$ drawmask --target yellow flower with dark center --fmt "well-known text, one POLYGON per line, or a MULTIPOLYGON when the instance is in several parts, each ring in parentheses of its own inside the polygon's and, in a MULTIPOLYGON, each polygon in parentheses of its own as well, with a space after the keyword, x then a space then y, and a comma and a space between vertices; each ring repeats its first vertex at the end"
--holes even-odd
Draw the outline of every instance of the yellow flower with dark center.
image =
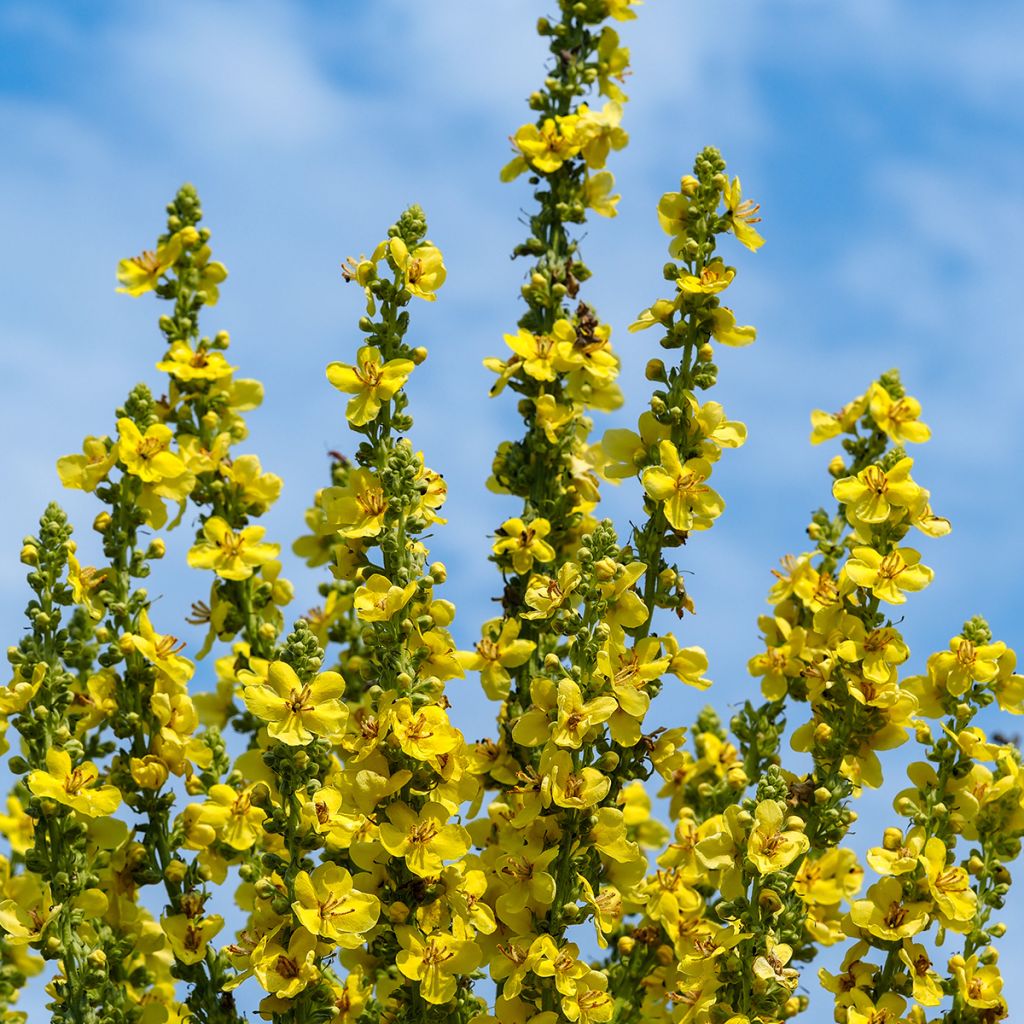
POLYGON ((924 869, 929 891, 940 913, 955 931, 966 931, 977 911, 977 896, 972 888, 970 878, 965 868, 947 864, 948 857, 946 847, 942 840, 936 837, 930 837, 919 860, 924 869))
POLYGON ((755 823, 748 840, 747 855, 762 876, 785 869, 798 856, 808 851, 810 842, 804 833, 787 828, 782 804, 774 800, 766 800, 759 803, 755 810, 755 823))
POLYGON ((420 877, 435 877, 440 875, 446 860, 454 860, 463 856, 470 847, 470 835, 462 826, 448 821, 449 813, 446 808, 436 802, 428 802, 418 812, 404 803, 391 803, 387 809, 387 821, 380 824, 380 842, 391 856, 404 858, 409 870, 420 877))
POLYGON ((739 242, 752 251, 757 251, 764 243, 764 239, 753 226, 762 219, 759 215, 760 205, 750 200, 743 200, 740 179, 735 176, 731 183, 726 182, 722 190, 726 221, 739 242))
POLYGON ((116 291, 137 297, 155 288, 161 278, 176 262, 182 253, 182 239, 179 232, 158 245, 156 251, 145 250, 139 256, 123 259, 118 263, 117 278, 121 286, 116 291))
POLYGON ((261 526, 247 526, 236 532, 225 519, 219 516, 211 516, 203 525, 202 538, 190 550, 187 556, 188 564, 194 568, 210 569, 223 579, 244 580, 252 576, 256 567, 263 566, 277 558, 280 552, 280 545, 262 541, 267 529, 261 526))
POLYGON ((308 682, 303 682, 292 667, 283 661, 275 661, 270 666, 265 681, 250 673, 240 673, 240 680, 244 683, 243 698, 246 706, 253 715, 268 723, 267 730, 270 737, 291 746, 306 745, 316 738, 339 739, 344 730, 349 710, 340 699, 346 684, 339 673, 331 671, 320 673, 308 682))
POLYGON ((408 604, 417 588, 416 581, 408 583, 404 587, 394 584, 385 576, 375 573, 369 577, 365 584, 356 590, 354 598, 354 606, 359 618, 365 622, 382 622, 387 621, 408 604))
POLYGON ((209 941, 223 928, 223 918, 219 915, 210 915, 199 919, 188 917, 185 913, 161 918, 161 925, 177 960, 183 964, 196 964, 205 958, 209 941))
MULTIPOLYGON (((510 668, 518 668, 527 662, 536 647, 536 642, 519 638, 521 624, 516 618, 488 622, 483 628, 483 635, 473 651, 459 651, 458 656, 464 669, 480 673, 482 687, 491 700, 502 700, 508 696, 511 681, 510 668)), ((548 578, 532 576, 529 586, 536 580, 548 578)), ((528 587, 526 603, 530 603, 528 587)))
POLYGON ((882 385, 876 382, 872 386, 868 394, 868 403, 871 416, 878 428, 897 444, 926 442, 931 436, 930 428, 919 420, 921 409, 920 403, 908 395, 895 400, 882 385))
POLYGON ((457 986, 457 976, 471 974, 481 962, 482 956, 480 947, 466 935, 465 927, 456 918, 452 934, 436 931, 424 933, 412 926, 403 926, 395 929, 401 948, 396 957, 395 964, 403 976, 419 984, 419 993, 425 1001, 434 1005, 441 1005, 450 1001, 455 994, 457 986))
POLYGON ((327 380, 338 390, 354 396, 348 403, 346 417, 353 426, 363 426, 376 418, 384 402, 388 402, 406 382, 414 367, 411 359, 393 359, 383 362, 379 348, 364 346, 358 350, 356 365, 352 366, 339 362, 331 362, 326 369, 327 380))
POLYGON ((295 876, 294 887, 296 899, 292 904, 292 909, 299 921, 310 933, 328 939, 344 949, 355 949, 363 944, 365 935, 377 922, 380 912, 380 903, 377 897, 354 888, 352 877, 346 869, 334 864, 322 864, 310 874, 302 870, 295 876))
POLYGON ((229 364, 223 353, 215 349, 200 348, 194 351, 185 341, 179 341, 172 344, 164 360, 156 364, 156 368, 182 382, 199 381, 219 381, 230 377, 238 368, 229 364))
POLYGON ((88 436, 83 443, 83 454, 63 456, 57 462, 57 470, 64 488, 79 489, 91 493, 118 461, 118 448, 116 444, 110 444, 107 438, 88 436))
POLYGON ((390 242, 390 254, 395 263, 404 275, 406 288, 414 295, 428 301, 436 301, 436 292, 443 284, 446 278, 446 270, 440 250, 428 242, 421 243, 411 253, 402 238, 393 237, 390 242))
POLYGON ((73 768, 70 755, 65 751, 51 748, 46 754, 46 770, 35 770, 30 773, 27 780, 28 789, 37 797, 52 799, 89 817, 99 817, 112 814, 121 803, 121 793, 116 787, 105 785, 95 786, 100 774, 93 761, 85 761, 73 768))
POLYGON ((722 259, 716 258, 702 268, 698 274, 684 274, 680 276, 677 282, 678 287, 682 292, 690 294, 710 295, 717 294, 729 286, 735 276, 735 271, 730 267, 726 267, 722 259))
POLYGON ((890 604, 901 604, 906 602, 905 591, 918 591, 923 589, 932 581, 934 574, 931 569, 920 564, 920 554, 911 548, 895 548, 884 555, 869 547, 863 546, 853 548, 852 556, 846 563, 843 570, 848 578, 856 585, 872 591, 875 596, 890 604))
POLYGON ((888 876, 869 887, 867 898, 851 902, 850 917, 854 925, 866 931, 875 938, 890 942, 902 941, 921 932, 928 924, 931 905, 928 901, 906 900, 903 884, 899 878, 888 876))
POLYGON ((118 457, 125 467, 126 471, 147 483, 161 484, 183 476, 188 472, 180 456, 170 451, 173 434, 170 428, 161 423, 150 424, 144 435, 130 418, 124 417, 117 421, 119 436, 117 446, 118 457))
POLYGON ((377 477, 368 470, 358 469, 350 472, 344 485, 327 488, 320 494, 326 529, 335 531, 345 538, 373 537, 380 533, 389 504, 377 477))
POLYGON ((711 477, 711 464, 704 458, 692 458, 682 463, 675 445, 670 440, 662 440, 659 445, 660 465, 649 467, 643 471, 641 478, 646 493, 655 501, 663 504, 665 517, 671 527, 680 532, 708 529, 724 510, 724 500, 705 483, 711 477))
POLYGON ((836 481, 833 486, 833 496, 845 505, 847 518, 853 526, 882 523, 891 518, 898 518, 906 514, 912 515, 927 503, 928 493, 910 479, 910 471, 913 465, 913 459, 904 458, 887 470, 876 464, 867 467, 855 476, 846 477, 836 481))
POLYGON ((555 560, 555 549, 544 539, 550 533, 551 525, 547 519, 538 517, 527 523, 521 518, 515 517, 505 521, 497 532, 493 550, 496 555, 507 556, 515 572, 522 575, 530 571, 535 561, 544 563, 555 560))

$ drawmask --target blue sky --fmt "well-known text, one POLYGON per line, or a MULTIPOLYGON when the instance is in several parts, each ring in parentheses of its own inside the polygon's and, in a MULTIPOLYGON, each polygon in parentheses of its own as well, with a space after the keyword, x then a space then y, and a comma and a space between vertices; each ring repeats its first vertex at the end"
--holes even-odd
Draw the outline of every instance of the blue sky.
MULTIPOLYGON (((511 398, 488 400, 489 375, 480 365, 518 318, 522 265, 509 263, 528 186, 498 184, 511 130, 530 116, 523 99, 542 79, 543 46, 532 26, 549 5, 531 0, 447 0, 436 4, 291 2, 46 5, 8 1, 0 7, 0 202, 9 242, 0 251, 1 422, 8 498, 0 508, 0 612, 14 641, 26 592, 15 552, 58 485, 52 464, 87 434, 112 430, 112 410, 137 380, 157 381, 156 303, 114 295, 116 260, 152 244, 167 200, 185 179, 199 187, 216 251, 232 274, 205 328, 231 330, 233 362, 267 383, 267 404, 251 417, 250 449, 286 478, 284 497, 266 519, 275 540, 295 536, 311 493, 324 482, 327 449, 346 445, 342 402, 322 378, 326 362, 350 356, 358 342, 359 295, 339 282, 340 259, 370 249, 406 203, 423 204, 450 277, 438 304, 414 308, 414 335, 431 353, 411 384, 416 440, 450 483, 449 524, 434 539, 434 553, 448 563, 460 641, 469 644, 496 591, 486 537, 514 506, 481 490, 497 442, 520 431, 511 398)), ((584 252, 596 275, 584 293, 614 329, 631 404, 597 427, 631 425, 646 392, 642 371, 654 342, 624 331, 635 313, 660 294, 664 243, 653 208, 705 144, 716 144, 763 210, 766 245, 757 255, 730 249, 740 274, 731 296, 740 319, 760 328, 755 347, 722 353, 718 399, 751 429, 747 447, 724 457, 715 479, 728 504, 726 516, 684 552, 698 612, 683 638, 710 651, 713 702, 723 710, 754 690, 744 665, 758 645, 756 623, 777 557, 801 550, 808 512, 828 499, 827 451, 806 444, 811 407, 837 408, 889 366, 899 366, 933 429, 933 442, 917 451, 915 475, 955 526, 951 537, 920 545, 937 581, 909 604, 903 627, 919 665, 975 612, 987 615, 998 638, 1019 645, 1021 461, 1024 426, 1019 314, 1013 307, 1024 269, 1018 242, 1024 222, 1024 64, 1018 59, 1024 8, 1007 1, 973 5, 866 0, 690 3, 650 0, 620 33, 634 54, 626 121, 633 143, 611 163, 623 195, 618 219, 590 224, 584 252)), ((157 628, 182 632, 185 609, 207 584, 167 561, 152 580, 157 628)), ((471 737, 489 732, 491 710, 471 686, 452 685, 461 723, 471 737)), ((696 694, 665 691, 658 714, 664 722, 688 721, 703 701, 696 694)), ((861 846, 874 844, 888 797, 865 797, 861 846)), ((64 494, 86 551, 95 507, 86 496, 64 494)), ((609 511, 623 527, 639 503, 635 487, 608 491, 609 511)), ((315 580, 288 563, 300 594, 295 613, 313 604, 315 580)), ((1024 997, 1024 982, 1009 974, 1009 997, 1024 997)), ((188 541, 183 529, 170 544, 179 557, 188 541)), ((1023 949, 1010 932, 1006 952, 1023 949)))

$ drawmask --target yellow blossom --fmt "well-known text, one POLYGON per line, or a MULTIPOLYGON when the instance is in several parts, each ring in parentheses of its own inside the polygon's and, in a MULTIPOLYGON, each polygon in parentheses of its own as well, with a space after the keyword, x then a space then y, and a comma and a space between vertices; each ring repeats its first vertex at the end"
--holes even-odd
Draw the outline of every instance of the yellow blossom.
POLYGON ((180 233, 172 235, 158 245, 155 252, 147 250, 135 257, 123 259, 118 263, 117 278, 121 286, 116 290, 136 297, 154 289, 163 275, 174 266, 182 252, 182 241, 180 233))
POLYGON ((801 832, 786 828, 782 804, 774 800, 766 800, 759 803, 755 810, 755 823, 749 838, 747 855, 761 875, 783 870, 798 856, 808 850, 810 845, 808 838, 801 832))
POLYGON ((402 238, 393 237, 390 242, 390 255, 404 276, 404 286, 415 296, 430 301, 436 300, 436 291, 443 285, 446 278, 446 270, 440 250, 428 242, 423 242, 410 252, 402 238))
POLYGON ((92 761, 85 761, 73 768, 70 755, 62 750, 51 748, 46 752, 46 770, 35 770, 30 773, 27 780, 28 788, 36 797, 52 799, 90 817, 106 816, 113 813, 121 803, 121 795, 117 787, 105 785, 94 786, 100 774, 92 761))
POLYGON ((265 682, 251 673, 242 673, 243 699, 250 712, 267 723, 268 734, 275 739, 291 746, 306 745, 317 737, 336 738, 342 733, 348 712, 341 699, 345 686, 343 677, 337 672, 323 672, 304 683, 289 664, 282 661, 275 661, 270 665, 265 682))
POLYGON ((161 926, 170 943, 176 959, 182 964, 196 964, 205 958, 209 941, 223 928, 223 918, 218 915, 211 915, 198 919, 187 917, 185 913, 161 918, 161 926))
POLYGON ((549 562, 555 559, 555 550, 544 538, 550 533, 551 526, 547 519, 535 518, 528 524, 521 518, 515 517, 505 521, 497 532, 493 548, 495 555, 508 556, 514 571, 521 575, 528 573, 535 562, 549 562))
POLYGON ((446 860, 454 860, 466 853, 470 844, 469 834, 462 826, 449 822, 449 811, 437 802, 428 802, 418 812, 404 803, 391 803, 387 809, 387 821, 380 824, 380 842, 391 856, 404 857, 410 871, 421 877, 439 876, 446 860))
POLYGON ((79 489, 91 493, 118 461, 118 448, 116 444, 111 444, 108 438, 89 436, 83 441, 83 454, 65 456, 58 459, 57 470, 64 488, 79 489))
POLYGON ((395 931, 401 946, 394 963, 403 976, 419 983, 420 996, 429 1003, 436 1005, 447 1003, 456 993, 456 976, 470 974, 480 963, 482 957, 479 945, 466 937, 464 929, 457 927, 454 933, 432 932, 425 935, 416 928, 409 926, 400 926, 395 931))
POLYGON ((743 200, 740 179, 735 176, 730 184, 726 183, 723 188, 723 201, 725 208, 725 216, 729 226, 739 242, 752 251, 757 251, 764 243, 764 239, 753 226, 762 219, 758 216, 760 206, 751 200, 743 200))
POLYGON ((382 574, 372 574, 364 585, 355 590, 354 606, 360 619, 366 622, 383 622, 388 620, 408 604, 416 590, 417 586, 416 582, 410 582, 403 587, 393 584, 382 574))
POLYGON ((291 906, 299 921, 310 933, 330 940, 345 949, 354 949, 363 944, 365 935, 377 922, 380 911, 380 902, 376 896, 354 889, 352 877, 346 869, 333 864, 322 864, 310 874, 302 870, 296 875, 294 883, 295 901, 291 906))
POLYGON ((694 458, 681 463, 677 449, 671 441, 664 440, 659 443, 660 465, 647 468, 642 472, 642 483, 647 494, 656 501, 663 503, 665 518, 673 529, 680 531, 702 530, 710 527, 714 519, 724 512, 724 503, 719 495, 704 483, 711 476, 711 464, 702 458, 694 458))
POLYGON ((203 525, 202 538, 190 550, 187 556, 188 564, 194 568, 213 570, 221 579, 238 580, 249 579, 256 567, 265 565, 277 557, 281 546, 261 541, 267 530, 261 526, 246 526, 236 533, 221 516, 211 516, 203 525))
POLYGON ((920 403, 909 395, 895 400, 882 385, 876 382, 872 386, 868 395, 868 402, 871 416, 878 428, 888 435, 893 442, 901 444, 906 442, 919 443, 927 441, 930 437, 930 429, 919 420, 921 409, 920 403))
POLYGON ((340 391, 354 395, 347 405, 346 418, 355 426, 363 426, 376 418, 383 403, 389 401, 405 383, 414 368, 414 363, 408 359, 393 359, 383 362, 379 348, 364 346, 359 349, 355 367, 335 361, 327 366, 326 374, 331 384, 340 391))
POLYGON ((856 585, 872 591, 878 598, 892 604, 901 604, 906 602, 904 591, 917 591, 923 589, 932 581, 934 574, 930 568, 919 564, 921 555, 911 548, 894 548, 884 556, 872 548, 863 546, 853 548, 852 556, 844 566, 845 575, 856 585))

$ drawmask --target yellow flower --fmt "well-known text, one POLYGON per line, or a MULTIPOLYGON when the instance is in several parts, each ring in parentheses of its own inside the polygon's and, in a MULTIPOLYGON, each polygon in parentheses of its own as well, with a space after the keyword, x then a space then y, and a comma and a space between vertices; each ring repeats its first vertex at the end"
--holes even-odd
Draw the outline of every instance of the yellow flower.
POLYGON ((786 829, 783 805, 774 800, 766 800, 759 803, 755 810, 755 823, 749 838, 747 855, 762 876, 785 869, 798 856, 808 851, 810 844, 808 838, 801 832, 786 829))
MULTIPOLYGON (((980 1009, 987 1009, 1000 1006, 1002 1002, 1001 993, 1003 982, 997 965, 993 963, 981 967, 977 953, 966 960, 961 954, 956 954, 949 960, 949 968, 956 981, 958 991, 968 1006, 980 1009)), ((1000 1015, 999 1019, 1006 1015, 1000 1015)))
POLYGON ((513 145, 522 154, 504 167, 500 175, 503 181, 512 180, 530 167, 542 173, 553 173, 567 160, 578 154, 580 145, 577 128, 578 120, 576 114, 544 119, 541 125, 527 124, 520 127, 511 138, 513 145))
POLYGON ((1003 642, 977 645, 959 635, 950 641, 950 649, 935 656, 934 669, 950 694, 959 697, 966 693, 975 682, 986 684, 992 682, 999 674, 999 660, 1008 650, 1003 642))
POLYGON ((553 978, 556 990, 564 996, 575 996, 577 989, 577 981, 589 972, 587 965, 579 959, 580 949, 575 943, 564 943, 559 947, 550 935, 540 935, 531 946, 530 951, 533 973, 539 977, 548 977, 553 978))
POLYGON ((226 357, 220 351, 201 348, 197 351, 193 350, 187 342, 177 341, 172 344, 164 360, 156 364, 156 369, 169 374, 179 381, 218 381, 229 377, 238 369, 227 362, 226 357))
POLYGON ((846 1024, 902 1024, 906 1001, 903 997, 891 992, 884 993, 875 1001, 864 990, 854 989, 849 994, 849 1004, 846 1016, 846 1024))
MULTIPOLYGON (((532 575, 528 582, 524 602, 531 610, 520 614, 523 619, 541 619, 546 618, 565 605, 572 594, 579 586, 581 579, 580 567, 572 562, 566 562, 558 570, 557 578, 536 574, 532 575)), ((518 636, 518 623, 515 631, 518 636)))
POLYGON ((364 585, 355 590, 354 606, 360 619, 366 622, 383 622, 388 620, 409 603, 418 585, 412 581, 404 587, 396 586, 382 574, 372 574, 364 585))
POLYGON ((223 842, 238 851, 251 849, 263 835, 262 823, 266 817, 265 812, 252 803, 253 787, 249 786, 238 792, 226 784, 216 784, 209 789, 207 802, 200 804, 191 804, 186 810, 186 816, 199 825, 206 826, 211 829, 210 842, 214 834, 223 842))
POLYGON ((621 198, 621 194, 611 194, 615 184, 613 175, 607 171, 600 171, 594 175, 588 174, 585 179, 583 189, 583 201, 585 206, 599 215, 607 217, 614 217, 617 213, 617 206, 621 198))
POLYGON ((436 300, 436 292, 443 284, 446 278, 446 270, 440 250, 428 242, 421 243, 411 253, 402 238, 393 237, 390 242, 390 255, 405 278, 405 287, 415 296, 430 301, 436 300))
POLYGON ((173 266, 181 254, 183 243, 179 232, 159 244, 155 252, 147 250, 135 257, 123 259, 119 262, 117 270, 117 279, 121 285, 116 291, 136 297, 154 289, 163 275, 173 266))
POLYGON ((93 620, 102 618, 105 610, 105 603, 102 594, 98 592, 107 579, 108 571, 89 567, 83 567, 73 553, 68 551, 68 582, 72 589, 72 595, 75 602, 83 606, 93 620))
POLYGON ((352 877, 346 869, 333 864, 322 864, 310 874, 302 870, 295 876, 294 887, 296 899, 291 906, 300 923, 312 934, 321 936, 346 949, 356 949, 364 943, 364 936, 377 922, 380 912, 380 902, 376 896, 354 889, 352 877))
POLYGON ((752 326, 747 325, 741 326, 737 324, 735 315, 731 309, 725 306, 719 306, 709 312, 712 335, 721 344, 732 347, 744 347, 756 340, 756 329, 752 326))
POLYGON ((356 367, 335 361, 328 365, 326 375, 331 384, 340 391, 355 396, 348 403, 346 417, 355 426, 363 426, 376 418, 383 402, 388 402, 405 383, 414 368, 414 363, 408 359, 392 359, 382 363, 380 350, 371 346, 363 346, 358 350, 356 367))
POLYGON ((547 778, 550 784, 551 801, 559 807, 583 809, 593 807, 604 799, 610 788, 610 779, 595 768, 585 767, 578 769, 574 766, 571 754, 566 750, 560 750, 552 746, 545 748, 541 761, 541 771, 547 778))
POLYGON ((764 243, 764 239, 753 226, 762 219, 758 216, 760 206, 751 200, 743 200, 740 179, 734 176, 731 184, 726 183, 723 188, 723 200, 725 208, 725 216, 728 224, 739 242, 752 251, 757 251, 764 243))
POLYGON ((172 429, 161 423, 151 424, 143 435, 132 420, 124 417, 117 421, 119 436, 117 446, 118 456, 128 472, 147 483, 163 484, 187 475, 187 469, 180 456, 169 450, 173 437, 172 429))
POLYGON ((896 877, 888 876, 869 887, 867 898, 851 902, 850 917, 854 924, 876 938, 891 942, 897 942, 916 935, 928 925, 931 904, 925 901, 907 901, 904 896, 903 883, 896 877))
POLYGON ((457 990, 456 976, 472 973, 480 963, 482 958, 480 947, 465 936, 465 929, 456 920, 453 934, 435 931, 424 934, 413 926, 402 926, 394 930, 402 947, 395 958, 395 965, 406 978, 419 983, 420 996, 429 1003, 439 1006, 451 1000, 457 990))
POLYGON ((528 573, 535 562, 549 562, 554 560, 555 552, 551 545, 544 539, 550 532, 551 526, 547 519, 537 517, 528 524, 516 516, 505 521, 497 532, 493 548, 495 555, 508 555, 514 571, 521 575, 528 573))
POLYGON ((571 369, 572 348, 576 340, 576 331, 568 320, 561 318, 554 323, 550 334, 537 335, 525 328, 519 328, 516 334, 505 334, 504 339, 517 358, 508 364, 509 368, 521 366, 526 375, 544 383, 554 381, 558 373, 571 369))
POLYGON ((340 737, 349 712, 341 699, 345 686, 344 680, 338 672, 323 672, 304 684, 293 668, 285 662, 275 661, 270 665, 265 683, 252 673, 243 673, 241 677, 244 684, 243 699, 250 712, 268 724, 268 733, 272 738, 291 746, 305 745, 318 737, 332 739, 340 737))
POLYGON ((235 485, 236 492, 246 510, 254 514, 262 514, 279 498, 282 487, 282 479, 274 473, 263 473, 259 458, 254 455, 240 455, 228 464, 221 464, 218 469, 223 477, 235 485))
POLYGON ((111 444, 108 438, 89 436, 83 441, 83 454, 63 456, 57 462, 57 470, 64 488, 79 489, 91 493, 101 481, 105 479, 110 469, 116 464, 118 457, 118 449, 116 444, 111 444))
POLYGON ((427 761, 453 751, 461 744, 462 738, 460 732, 452 726, 444 708, 437 704, 426 705, 414 710, 409 698, 402 698, 393 704, 391 729, 404 753, 420 761, 427 761))
POLYGON ((926 442, 931 436, 929 427, 919 421, 921 410, 920 403, 909 395, 895 400, 882 385, 876 382, 872 386, 868 394, 868 401, 871 416, 877 427, 885 433, 893 441, 899 444, 906 442, 917 443, 926 442))
POLYGON ((911 480, 909 474, 914 460, 904 457, 888 470, 884 470, 878 465, 869 466, 854 477, 846 477, 836 481, 833 487, 833 496, 846 506, 846 515, 852 525, 884 523, 897 510, 897 518, 908 512, 912 515, 927 502, 928 494, 925 490, 911 480))
POLYGON ((900 959, 906 967, 912 982, 913 998, 923 1006, 939 1006, 944 997, 941 977, 932 969, 932 962, 924 946, 909 940, 905 940, 899 952, 900 959))
POLYGON ((608 978, 602 971, 588 970, 576 982, 575 993, 562 997, 561 1004, 563 1013, 569 1021, 581 1024, 607 1024, 614 1015, 615 1001, 607 990, 608 978))
POLYGON ((388 503, 377 478, 369 470, 359 469, 350 472, 344 485, 326 488, 321 494, 321 498, 325 521, 328 528, 347 538, 373 537, 381 532, 388 503))
POLYGON ((850 558, 844 566, 845 575, 856 585, 870 590, 880 599, 892 604, 901 604, 906 602, 904 591, 918 591, 924 588, 932 581, 934 574, 930 568, 919 564, 921 555, 911 548, 895 548, 884 556, 870 547, 855 547, 850 558))
POLYGON ((136 651, 141 654, 153 665, 161 679, 166 681, 176 688, 184 688, 194 672, 195 667, 191 661, 179 654, 186 644, 173 635, 162 635, 155 632, 150 621, 148 613, 144 608, 139 615, 139 634, 127 634, 122 638, 121 645, 123 649, 136 651))
MULTIPOLYGON (((480 672, 482 687, 491 700, 502 700, 508 696, 511 678, 508 668, 518 668, 527 662, 536 647, 535 641, 518 639, 521 625, 518 619, 511 618, 503 620, 495 620, 484 625, 482 638, 475 646, 475 652, 459 652, 459 660, 465 670, 480 672)), ((534 576, 530 579, 530 586, 535 580, 547 578, 534 576)), ((526 599, 529 604, 529 588, 526 599)))
POLYGON ((460 825, 448 822, 449 814, 446 808, 436 802, 427 802, 418 812, 404 803, 391 803, 387 809, 388 821, 380 824, 380 842, 388 853, 396 857, 403 857, 410 871, 420 877, 435 877, 440 875, 445 861, 458 859, 466 853, 470 845, 469 833, 460 825))
POLYGON ((286 947, 276 936, 265 936, 254 949, 251 958, 255 974, 262 987, 268 992, 283 999, 293 998, 320 977, 316 964, 317 937, 303 928, 296 928, 291 934, 286 947))
POLYGON ((632 8, 640 5, 644 0, 604 0, 607 16, 619 21, 633 20, 637 17, 636 12, 632 8))
POLYGON ((221 578, 231 580, 243 580, 252 576, 255 567, 265 565, 278 557, 281 545, 262 542, 266 529, 261 526, 246 526, 236 533, 221 516, 211 516, 203 525, 203 537, 189 551, 187 557, 188 564, 194 568, 213 570, 221 578))
POLYGON ((210 915, 200 919, 191 918, 183 914, 161 918, 161 926, 170 943, 176 959, 182 964, 196 964, 205 958, 209 941, 223 928, 223 918, 218 915, 210 915))
POLYGON ((664 440, 659 443, 660 466, 647 467, 640 476, 646 493, 655 501, 664 503, 665 518, 673 529, 681 532, 708 529, 712 523, 724 510, 724 503, 720 496, 704 483, 711 476, 711 464, 704 458, 694 458, 681 463, 678 451, 672 441, 664 440))
POLYGON ((735 276, 735 271, 731 268, 726 266, 720 258, 716 258, 701 270, 699 274, 682 274, 676 283, 683 293, 710 295, 719 293, 729 286, 735 276))
POLYGON ((939 911, 955 931, 966 931, 977 910, 977 897, 972 889, 967 870, 958 866, 947 866, 947 850, 942 840, 936 837, 930 837, 919 859, 924 869, 929 891, 939 911))
POLYGON ((35 770, 29 774, 27 783, 30 790, 36 797, 52 799, 90 817, 98 817, 112 814, 121 803, 121 794, 115 786, 93 786, 100 774, 92 761, 86 761, 73 768, 69 754, 62 750, 52 748, 46 752, 46 770, 35 770))
POLYGON ((805 903, 813 905, 836 905, 860 891, 864 872, 853 850, 833 847, 815 859, 807 858, 802 861, 793 883, 793 890, 805 903))

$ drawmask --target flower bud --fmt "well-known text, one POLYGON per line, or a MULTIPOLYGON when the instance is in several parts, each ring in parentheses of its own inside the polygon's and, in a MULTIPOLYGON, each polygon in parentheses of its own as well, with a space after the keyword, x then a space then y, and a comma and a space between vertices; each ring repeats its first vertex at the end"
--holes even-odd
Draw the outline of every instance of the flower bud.
POLYGON ((21 548, 20 559, 23 564, 33 566, 38 564, 38 549, 33 545, 27 544, 21 548))
POLYGON ((101 511, 95 518, 93 522, 93 529, 97 532, 102 533, 106 531, 112 522, 112 518, 108 511, 101 511))
POLYGON ((699 183, 698 179, 691 175, 686 175, 681 178, 680 189, 683 194, 687 196, 693 196, 697 191, 699 187, 699 183))
POLYGON ((888 827, 884 830, 882 844, 884 849, 890 851, 894 851, 900 848, 903 842, 903 833, 901 829, 894 827, 888 827))
POLYGON ((698 350, 698 358, 704 362, 710 362, 714 354, 713 346, 709 343, 705 342, 698 350))
POLYGON ((416 366, 421 365, 426 359, 428 355, 428 350, 423 346, 417 346, 411 350, 411 359, 416 366))
POLYGON ((173 859, 167 865, 164 872, 165 878, 172 883, 180 883, 184 880, 187 870, 187 864, 183 861, 179 859, 173 859))
POLYGON ((619 938, 617 942, 617 949, 621 957, 626 957, 632 952, 636 945, 634 937, 624 935, 619 938))
POLYGON ((166 550, 166 545, 163 538, 157 537, 152 540, 149 545, 146 552, 146 558, 150 560, 158 560, 164 557, 166 550))
POLYGON ((646 379, 650 381, 662 382, 666 382, 666 369, 663 360, 656 358, 651 358, 646 365, 645 372, 646 379))

